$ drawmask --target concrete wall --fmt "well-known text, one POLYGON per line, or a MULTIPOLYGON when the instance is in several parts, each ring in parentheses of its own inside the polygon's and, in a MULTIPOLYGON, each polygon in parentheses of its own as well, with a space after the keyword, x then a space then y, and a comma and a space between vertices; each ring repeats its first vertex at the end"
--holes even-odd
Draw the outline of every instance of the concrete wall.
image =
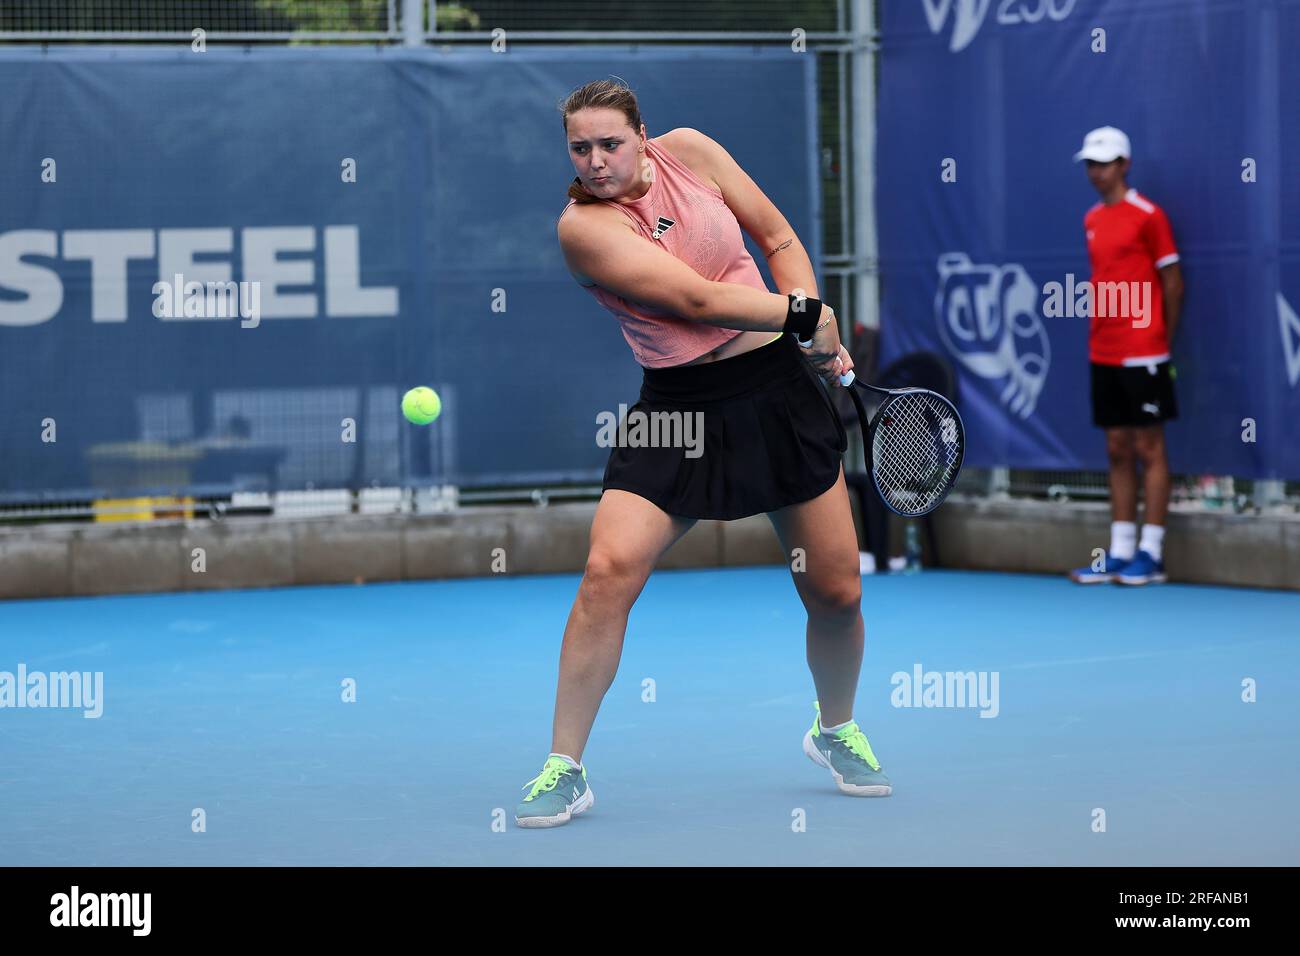
MULTIPOLYGON (((1009 571, 1056 573, 1089 563, 1092 548, 1109 546, 1110 511, 1107 503, 1059 503, 1043 501, 977 499, 946 502, 933 517, 944 564, 955 567, 1009 571)), ((1171 511, 1167 517, 1164 550, 1166 569, 1171 581, 1300 590, 1300 515, 1242 515, 1197 511, 1171 511)))
MULTIPOLYGON (((419 516, 344 516, 312 519, 230 518, 219 521, 172 521, 135 524, 61 525, 0 529, 0 598, 21 598, 438 578, 490 575, 496 557, 511 574, 579 572, 585 564, 595 503, 464 509, 456 513, 419 516)), ((680 568, 780 563, 783 556, 767 518, 760 516, 735 522, 700 522, 664 556, 659 567, 680 568)))
MULTIPOLYGON (((291 520, 252 518, 135 524, 61 525, 0 529, 0 599, 475 576, 493 574, 494 550, 502 549, 507 574, 581 572, 585 562, 595 503, 557 505, 463 509, 457 513, 419 516, 352 516, 291 520), (206 570, 198 570, 199 548, 206 570)), ((1091 549, 1108 543, 1109 513, 1105 505, 1020 501, 949 501, 932 517, 945 567, 1059 574, 1090 559, 1091 549)), ((1266 517, 1174 512, 1170 515, 1166 540, 1167 565, 1172 581, 1300 589, 1300 516, 1266 517)), ((661 568, 717 567, 783 563, 786 559, 765 516, 729 522, 700 522, 662 558, 661 568)), ((901 520, 894 520, 892 553, 901 551, 901 520)))

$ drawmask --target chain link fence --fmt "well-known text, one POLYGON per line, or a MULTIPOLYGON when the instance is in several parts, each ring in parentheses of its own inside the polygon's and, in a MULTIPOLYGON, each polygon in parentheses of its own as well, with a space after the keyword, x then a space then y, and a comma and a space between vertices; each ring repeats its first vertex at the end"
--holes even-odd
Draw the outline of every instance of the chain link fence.
POLYGON ((844 0, 750 0, 746 2, 702 3, 697 0, 631 0, 603 6, 575 3, 539 3, 526 0, 467 0, 454 3, 436 3, 436 33, 443 34, 497 29, 525 33, 532 32, 602 34, 720 33, 741 36, 772 31, 787 36, 797 28, 811 34, 845 33, 847 26, 844 0))
POLYGON ((625 34, 641 39, 660 37, 672 40, 746 41, 768 33, 767 39, 788 39, 795 29, 822 40, 844 40, 847 29, 845 0, 712 0, 627 0, 611 5, 523 0, 257 0, 9 0, 0 7, 0 35, 13 40, 80 40, 165 38, 202 28, 209 36, 269 40, 317 37, 356 41, 405 38, 408 25, 414 33, 446 40, 503 30, 523 41, 545 33, 549 39, 568 38, 601 43, 625 34))
POLYGON ((253 40, 281 41, 312 36, 333 36, 361 41, 399 37, 402 0, 181 0, 9 0, 0 6, 0 38, 10 40, 79 42, 187 38, 198 28, 214 39, 235 37, 253 40))
MULTIPOLYGON (((1242 514, 1300 513, 1300 481, 1255 480, 1207 474, 1174 474, 1170 476, 1170 504, 1176 509, 1242 514)), ((1059 502, 1106 502, 1110 496, 1107 472, 1034 470, 1003 468, 964 468, 953 494, 974 498, 1020 498, 1059 502)))

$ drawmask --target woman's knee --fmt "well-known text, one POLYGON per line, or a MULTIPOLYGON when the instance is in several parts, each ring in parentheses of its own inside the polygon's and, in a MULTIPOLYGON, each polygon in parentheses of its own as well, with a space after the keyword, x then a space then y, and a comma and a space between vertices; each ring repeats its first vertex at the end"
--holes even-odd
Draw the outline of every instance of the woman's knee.
POLYGON ((629 607, 641 591, 649 572, 643 559, 623 553, 611 548, 593 547, 588 556, 580 589, 587 598, 625 604, 629 607))
POLYGON ((805 608, 811 616, 840 617, 860 612, 861 596, 861 578, 856 573, 813 584, 802 589, 805 608))

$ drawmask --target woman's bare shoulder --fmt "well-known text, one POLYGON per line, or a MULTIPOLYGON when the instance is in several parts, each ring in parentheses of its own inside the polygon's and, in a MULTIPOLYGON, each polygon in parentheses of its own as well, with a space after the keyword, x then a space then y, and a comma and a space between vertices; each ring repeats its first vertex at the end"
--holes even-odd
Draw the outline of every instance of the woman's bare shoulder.
POLYGON ((717 146, 712 140, 699 130, 688 127, 680 127, 669 131, 656 138, 656 142, 674 157, 685 165, 704 183, 722 192, 713 173, 713 151, 717 146))
POLYGON ((595 285, 594 281, 574 267, 574 262, 584 257, 586 251, 593 242, 599 246, 601 234, 608 230, 617 230, 624 227, 635 232, 635 228, 625 214, 603 203, 579 203, 571 205, 560 218, 556 226, 558 240, 571 274, 580 285, 587 286, 595 285))
POLYGON ((562 245, 575 236, 589 233, 593 229, 615 228, 621 226, 636 231, 634 226, 626 214, 606 203, 598 202, 575 202, 563 212, 556 224, 557 234, 562 245))
POLYGON ((704 134, 696 129, 688 127, 679 127, 668 131, 654 138, 658 144, 670 150, 677 158, 681 159, 683 153, 689 153, 698 151, 704 143, 704 134))

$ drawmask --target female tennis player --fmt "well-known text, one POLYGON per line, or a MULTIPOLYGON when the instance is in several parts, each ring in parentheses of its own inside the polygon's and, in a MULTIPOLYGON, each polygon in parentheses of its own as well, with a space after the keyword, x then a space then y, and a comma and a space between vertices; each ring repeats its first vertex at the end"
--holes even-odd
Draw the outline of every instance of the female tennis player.
POLYGON ((807 659, 817 691, 816 715, 802 747, 811 760, 829 769, 842 793, 887 797, 892 787, 851 713, 865 644, 857 544, 841 462, 847 436, 818 376, 834 386, 853 363, 839 339, 834 312, 818 300, 813 265, 787 220, 722 146, 698 130, 683 127, 648 140, 634 93, 624 84, 600 80, 575 89, 560 105, 575 176, 556 230, 569 270, 617 319, 644 377, 635 412, 703 412, 703 454, 687 455, 682 448, 614 446, 608 460, 582 580, 563 635, 551 753, 516 810, 516 822, 523 827, 557 827, 595 803, 581 759, 593 722, 618 668, 629 612, 661 555, 700 519, 729 520, 766 512, 787 556, 802 548, 804 562, 792 560, 794 584, 807 611, 807 659), (769 292, 741 237, 741 227, 764 249, 779 294, 769 292))

